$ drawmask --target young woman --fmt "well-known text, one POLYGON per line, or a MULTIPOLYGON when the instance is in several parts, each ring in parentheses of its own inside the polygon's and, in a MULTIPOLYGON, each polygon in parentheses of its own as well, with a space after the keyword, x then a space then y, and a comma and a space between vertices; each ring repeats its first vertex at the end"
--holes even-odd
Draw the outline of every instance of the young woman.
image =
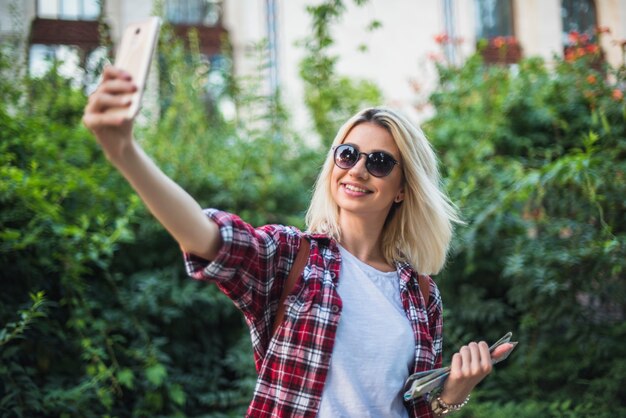
POLYGON ((188 273, 197 279, 214 281, 243 313, 251 332, 258 378, 248 417, 427 417, 453 410, 465 402, 474 386, 492 371, 491 356, 486 342, 470 343, 453 356, 450 375, 441 393, 406 404, 402 397, 404 382, 411 373, 441 367, 442 331, 442 303, 436 284, 427 275, 436 273, 443 267, 454 224, 458 219, 454 208, 440 190, 436 158, 423 133, 390 109, 366 109, 349 120, 338 132, 317 182, 308 214, 306 234, 288 226, 272 225, 254 228, 234 215, 214 209, 203 211, 195 200, 160 171, 132 138, 132 121, 105 113, 107 109, 130 105, 123 95, 137 89, 128 75, 113 67, 106 67, 101 85, 91 96, 83 118, 85 125, 94 133, 108 159, 123 174, 154 215, 183 247, 188 273), (284 286, 303 239, 311 245, 305 268, 286 300, 284 319, 274 332, 272 328, 284 286), (427 303, 419 288, 420 274, 430 288, 427 303))

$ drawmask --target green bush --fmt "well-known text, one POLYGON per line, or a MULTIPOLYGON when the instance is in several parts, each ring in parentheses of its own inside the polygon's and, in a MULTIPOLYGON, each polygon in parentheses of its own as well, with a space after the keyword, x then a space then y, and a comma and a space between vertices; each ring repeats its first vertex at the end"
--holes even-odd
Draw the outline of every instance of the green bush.
MULTIPOLYGON (((424 128, 440 153, 448 190, 462 209, 469 226, 460 228, 449 265, 438 280, 444 296, 446 353, 473 339, 494 340, 511 329, 520 343, 513 355, 488 378, 459 417, 609 417, 626 415, 623 377, 626 373, 624 310, 625 227, 626 195, 624 72, 599 67, 594 55, 571 61, 557 60, 552 67, 537 59, 524 60, 515 68, 485 66, 477 55, 458 68, 440 65, 440 85, 431 98, 438 113, 424 128)), ((252 392, 254 369, 247 331, 239 314, 216 287, 186 279, 176 244, 148 214, 127 184, 105 160, 93 138, 79 123, 86 96, 53 70, 42 79, 15 79, 13 50, 1 46, 0 61, 0 271, 0 415, 10 417, 185 416, 211 417, 242 416, 252 392)), ((206 65, 195 58, 192 34, 191 53, 174 40, 166 26, 161 38, 159 120, 149 117, 136 136, 160 166, 203 204, 234 211, 254 224, 274 222, 302 225, 302 215, 323 153, 306 146, 290 129, 289 119, 276 96, 259 96, 258 79, 228 80, 232 99, 242 111, 234 121, 223 120, 207 96, 206 65)), ((344 12, 342 1, 329 0, 309 10, 317 28, 302 66, 310 109, 324 143, 330 140, 339 124, 359 107, 374 104, 380 97, 375 86, 336 76, 328 26, 344 12)), ((260 77, 267 65, 259 58, 260 77)))
MULTIPOLYGON (((52 69, 43 79, 1 80, 8 98, 0 106, 0 223, 3 290, 0 295, 0 415, 9 417, 186 416, 221 417, 242 415, 248 405, 256 378, 248 333, 241 316, 215 286, 189 280, 184 273, 180 250, 166 232, 154 221, 119 174, 109 165, 92 136, 80 123, 86 95, 52 69)), ((250 107, 259 106, 257 130, 242 129, 240 123, 224 121, 207 108, 204 66, 164 28, 159 62, 162 68, 161 119, 150 119, 136 131, 137 138, 162 168, 202 203, 233 211, 255 224, 275 222, 300 225, 320 155, 305 146, 269 113, 268 99, 248 93, 249 85, 240 86, 250 107)), ((1 55, 0 72, 6 71, 10 60, 1 55)))
POLYGON ((552 68, 538 58, 525 59, 515 67, 486 66, 477 54, 460 67, 440 65, 440 86, 431 97, 437 115, 424 127, 440 154, 449 191, 464 213, 468 226, 459 229, 453 256, 439 281, 444 297, 447 352, 452 352, 468 341, 479 339, 494 340, 510 329, 521 342, 509 360, 481 386, 480 398, 494 403, 477 403, 464 416, 620 416, 626 414, 626 394, 620 382, 624 366, 626 328, 624 324, 626 292, 626 229, 623 221, 626 215, 626 109, 623 99, 624 71, 597 67, 597 56, 589 55, 573 61, 556 58, 552 68))

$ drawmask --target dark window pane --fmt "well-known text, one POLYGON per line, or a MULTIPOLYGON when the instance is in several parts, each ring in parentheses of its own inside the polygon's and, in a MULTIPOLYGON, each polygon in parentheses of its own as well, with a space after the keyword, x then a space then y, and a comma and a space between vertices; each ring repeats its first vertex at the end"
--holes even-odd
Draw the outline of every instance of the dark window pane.
POLYGON ((561 0, 561 10, 563 29, 563 38, 565 43, 567 43, 569 32, 577 32, 581 34, 586 34, 593 38, 594 34, 594 30, 596 26, 596 11, 594 2, 591 0, 561 0))
POLYGON ((166 14, 169 21, 175 24, 186 24, 195 25, 214 26, 220 21, 222 8, 222 0, 168 0, 166 4, 166 14))
POLYGON ((475 0, 477 15, 477 36, 479 39, 484 38, 489 39, 501 36, 514 36, 511 0, 475 0))
POLYGON ((100 4, 98 0, 37 0, 37 16, 41 18, 71 20, 97 20, 100 10, 100 4))

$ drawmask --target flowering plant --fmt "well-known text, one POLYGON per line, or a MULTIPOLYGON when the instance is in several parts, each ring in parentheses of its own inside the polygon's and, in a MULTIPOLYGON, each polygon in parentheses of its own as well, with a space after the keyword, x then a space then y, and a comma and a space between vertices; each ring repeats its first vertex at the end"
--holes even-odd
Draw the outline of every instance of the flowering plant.
MULTIPOLYGON (((581 58, 590 56, 595 59, 601 59, 602 51, 597 41, 599 37, 593 37, 585 33, 580 33, 576 31, 572 31, 568 33, 568 43, 565 47, 564 54, 565 61, 571 62, 581 58)), ((607 29, 600 28, 596 30, 596 34, 607 33, 611 32, 607 29)))
POLYGON ((518 41, 514 36, 498 36, 488 39, 481 39, 478 44, 478 49, 483 57, 484 61, 491 64, 510 64, 518 62, 521 58, 522 52, 521 46, 518 41))

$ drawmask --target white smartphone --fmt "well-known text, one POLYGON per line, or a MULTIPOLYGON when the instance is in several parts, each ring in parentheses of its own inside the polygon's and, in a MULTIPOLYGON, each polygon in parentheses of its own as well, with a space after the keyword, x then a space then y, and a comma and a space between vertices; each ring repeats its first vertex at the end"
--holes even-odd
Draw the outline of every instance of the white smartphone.
POLYGON ((128 95, 132 101, 128 107, 114 108, 109 109, 106 113, 111 113, 129 119, 134 118, 140 109, 141 101, 154 51, 156 47, 161 22, 159 17, 151 17, 145 20, 128 25, 124 32, 121 42, 117 51, 114 65, 119 68, 129 73, 132 77, 133 81, 137 86, 137 91, 128 95))

